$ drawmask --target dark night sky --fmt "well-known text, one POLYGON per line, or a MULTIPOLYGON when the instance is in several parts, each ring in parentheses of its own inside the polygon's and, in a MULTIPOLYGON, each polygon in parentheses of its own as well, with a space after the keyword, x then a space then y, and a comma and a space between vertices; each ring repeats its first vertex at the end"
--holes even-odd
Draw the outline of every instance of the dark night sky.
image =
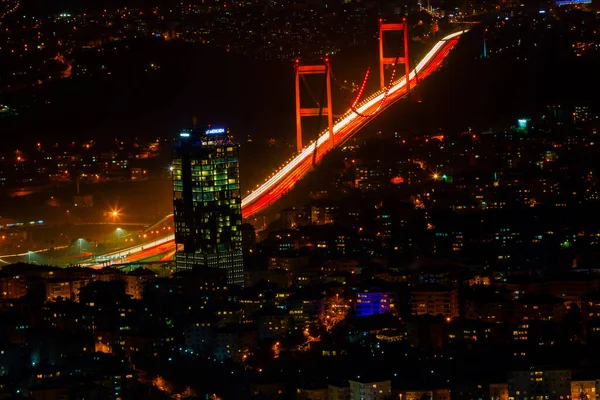
POLYGON ((125 1, 113 0, 90 0, 86 1, 76 0, 21 0, 22 11, 39 14, 66 11, 76 12, 81 11, 88 11, 99 10, 103 8, 110 8, 119 7, 125 4, 130 7, 149 5, 166 5, 177 2, 174 0, 130 0, 125 1))
MULTIPOLYGON (((4 123, 0 144, 33 143, 37 141, 125 137, 171 137, 179 130, 190 125, 194 115, 200 123, 226 124, 238 139, 244 139, 248 133, 259 139, 277 138, 292 141, 294 134, 294 118, 293 71, 290 61, 258 61, 225 53, 221 50, 177 42, 139 41, 125 49, 110 53, 101 60, 113 73, 110 78, 79 78, 53 83, 40 90, 23 91, 13 98, 1 99, 8 104, 27 102, 31 99, 50 100, 51 104, 32 108, 10 126, 4 123), (152 76, 143 71, 150 61, 161 65, 161 72, 152 76)), ((399 102, 365 130, 410 128, 417 131, 446 130, 487 129, 513 123, 517 117, 530 114, 540 107, 551 102, 588 101, 600 89, 598 80, 590 80, 596 65, 582 63, 572 65, 550 55, 528 63, 480 61, 477 57, 481 50, 481 33, 476 31, 465 36, 442 70, 433 75, 418 88, 424 103, 399 102), (574 68, 581 72, 566 80, 556 80, 558 71, 574 68)), ((356 50, 335 57, 332 62, 336 77, 360 81, 368 65, 376 66, 376 45, 356 50)), ((340 113, 348 106, 339 91, 335 96, 334 104, 340 113)), ((371 78, 371 90, 377 85, 375 72, 371 78)), ((305 136, 309 141, 317 133, 308 131, 305 136)), ((96 55, 89 55, 92 64, 96 55)), ((268 163, 268 156, 260 163, 268 163)), ((275 159, 282 154, 271 155, 275 159)))

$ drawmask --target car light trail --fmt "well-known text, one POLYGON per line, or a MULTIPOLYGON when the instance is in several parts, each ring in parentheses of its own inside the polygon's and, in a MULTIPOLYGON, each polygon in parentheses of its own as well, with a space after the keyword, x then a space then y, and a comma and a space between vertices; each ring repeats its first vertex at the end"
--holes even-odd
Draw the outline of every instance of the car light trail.
MULTIPOLYGON (((246 208, 243 212, 246 216, 251 215, 265 208, 284 194, 313 166, 309 159, 305 159, 300 163, 266 195, 246 208)), ((349 138, 363 126, 370 121, 370 118, 353 118, 349 125, 335 133, 337 146, 349 138)), ((423 79, 436 69, 456 43, 456 39, 448 42, 429 64, 419 72, 420 79, 423 79)), ((382 110, 388 107, 400 98, 406 94, 406 88, 399 88, 403 90, 396 90, 382 108, 382 110)), ((369 102, 371 106, 377 103, 380 99, 379 95, 374 95, 369 98, 369 102)), ((327 150, 325 147, 325 151, 322 151, 317 158, 319 159, 323 157, 327 150)), ((416 73, 411 81, 416 82, 416 73)), ((323 142, 319 141, 317 150, 323 142)), ((327 142, 327 137, 323 140, 327 142)))
MULTIPOLYGON (((316 145, 317 151, 328 144, 329 132, 325 131, 317 140, 306 147, 300 153, 265 182, 242 200, 242 215, 247 218, 266 207, 286 192, 309 170, 312 165, 305 165, 314 151, 316 145), (292 182, 283 179, 293 172, 292 182)), ((334 138, 340 136, 340 140, 335 140, 338 145, 349 138, 353 134, 364 124, 359 119, 367 120, 358 114, 364 114, 377 103, 385 103, 374 112, 378 113, 403 96, 391 96, 406 88, 406 76, 399 80, 388 90, 381 90, 360 105, 356 113, 350 110, 340 118, 333 128, 334 138)), ((411 82, 419 73, 421 80, 438 67, 450 50, 456 44, 456 40, 464 31, 460 31, 447 36, 438 42, 426 55, 409 75, 411 82)), ((320 155, 321 158, 329 148, 324 147, 320 155)))
POLYGON ((119 258, 126 257, 134 253, 136 253, 156 247, 174 240, 174 235, 172 234, 159 239, 155 240, 149 243, 144 244, 132 247, 109 253, 97 258, 98 261, 103 260, 109 260, 115 258, 119 258))
MULTIPOLYGON (((267 207, 291 189, 312 167, 312 157, 316 144, 317 160, 321 159, 329 150, 329 132, 325 131, 316 141, 309 144, 301 152, 274 174, 264 183, 242 200, 242 209, 243 217, 247 218, 267 207)), ((375 116, 383 111, 406 94, 406 77, 402 77, 387 90, 386 88, 377 92, 361 102, 359 107, 348 111, 337 121, 333 128, 335 142, 338 147, 370 121, 371 117, 364 117, 359 114, 369 114, 369 110, 375 116)), ((417 85, 417 73, 420 82, 437 68, 456 44, 458 39, 465 31, 460 31, 447 36, 438 42, 433 47, 409 74, 412 88, 417 85)), ((157 240, 110 253, 96 259, 108 261, 117 258, 125 258, 129 261, 136 260, 166 252, 171 253, 174 247, 174 235, 169 235, 157 240)), ((171 214, 164 219, 172 218, 171 214)))

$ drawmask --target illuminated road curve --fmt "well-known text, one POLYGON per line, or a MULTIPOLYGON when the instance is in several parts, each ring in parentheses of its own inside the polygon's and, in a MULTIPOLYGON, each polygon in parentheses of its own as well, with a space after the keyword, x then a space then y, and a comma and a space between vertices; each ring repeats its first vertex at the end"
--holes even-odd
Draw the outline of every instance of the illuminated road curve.
MULTIPOLYGON (((315 150, 315 142, 312 142, 299 154, 287 163, 264 183, 242 200, 242 213, 244 218, 248 218, 269 206, 287 192, 311 169, 315 150)), ((406 76, 393 83, 386 97, 385 89, 377 92, 362 102, 356 109, 357 113, 350 110, 337 120, 333 128, 334 139, 336 147, 341 145, 356 133, 374 117, 407 94, 406 76)), ((450 51, 457 44, 460 35, 466 31, 460 31, 447 36, 437 43, 427 54, 410 74, 410 87, 416 86, 418 82, 426 77, 438 68, 450 51)), ((328 131, 326 131, 316 141, 318 160, 331 150, 328 131)))
POLYGON ((97 260, 109 260, 111 259, 127 257, 135 253, 143 252, 156 247, 171 243, 174 241, 174 234, 170 234, 166 236, 158 239, 154 239, 151 241, 146 243, 140 244, 127 248, 105 254, 97 258, 97 260))

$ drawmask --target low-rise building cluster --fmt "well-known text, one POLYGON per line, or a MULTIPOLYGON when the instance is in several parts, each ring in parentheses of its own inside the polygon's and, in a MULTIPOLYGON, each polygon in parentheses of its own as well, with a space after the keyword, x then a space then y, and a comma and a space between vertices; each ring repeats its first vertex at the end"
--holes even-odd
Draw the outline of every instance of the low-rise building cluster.
POLYGON ((432 260, 401 269, 369 263, 328 262, 318 274, 305 274, 307 266, 274 266, 244 288, 227 285, 223 271, 204 267, 176 273, 165 267, 115 269, 59 268, 19 264, 4 266, 0 280, 1 349, 0 389, 7 394, 23 393, 32 398, 57 399, 61 396, 89 396, 102 394, 106 398, 131 398, 143 390, 171 396, 189 393, 239 398, 358 399, 412 398, 461 399, 523 399, 539 392, 559 400, 573 398, 575 393, 594 394, 598 370, 590 358, 600 337, 600 276, 597 270, 587 269, 539 276, 499 275, 456 263, 439 263, 432 260), (213 384, 193 380, 181 370, 195 364, 211 371, 206 373, 213 384), (236 385, 223 385, 228 379, 236 385))

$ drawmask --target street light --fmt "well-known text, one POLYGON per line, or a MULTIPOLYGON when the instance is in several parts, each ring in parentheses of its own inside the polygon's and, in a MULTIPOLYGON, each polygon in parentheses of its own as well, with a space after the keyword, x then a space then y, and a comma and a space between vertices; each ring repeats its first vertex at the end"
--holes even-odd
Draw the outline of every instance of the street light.
POLYGON ((111 207, 108 211, 107 216, 116 222, 120 218, 121 214, 121 209, 120 209, 117 207, 111 207))
POLYGON ((120 241, 120 237, 121 229, 119 226, 117 229, 116 227, 117 237, 117 245, 118 245, 120 241))
POLYGON ((30 265, 31 261, 31 257, 32 251, 29 250, 28 253, 28 262, 30 265))
POLYGON ((78 240, 79 244, 80 260, 81 262, 82 258, 82 240, 84 239, 80 238, 78 240))

